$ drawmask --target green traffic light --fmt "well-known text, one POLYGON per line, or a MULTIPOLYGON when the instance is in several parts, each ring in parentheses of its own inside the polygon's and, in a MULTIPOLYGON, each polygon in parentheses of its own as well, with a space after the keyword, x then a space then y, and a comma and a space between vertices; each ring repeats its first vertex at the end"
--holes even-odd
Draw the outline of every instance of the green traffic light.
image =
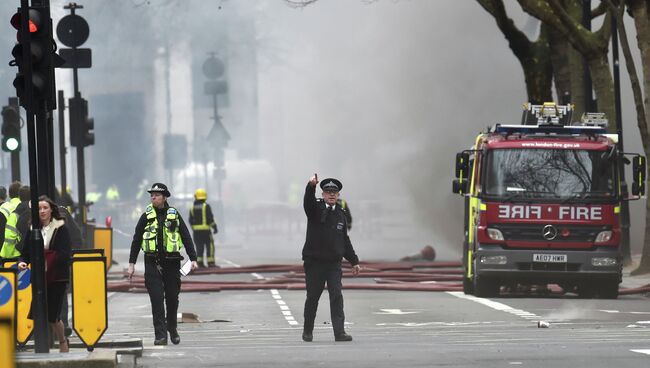
POLYGON ((12 152, 20 149, 20 142, 17 138, 13 137, 8 137, 10 138, 4 138, 2 142, 2 147, 3 151, 10 152, 12 152))

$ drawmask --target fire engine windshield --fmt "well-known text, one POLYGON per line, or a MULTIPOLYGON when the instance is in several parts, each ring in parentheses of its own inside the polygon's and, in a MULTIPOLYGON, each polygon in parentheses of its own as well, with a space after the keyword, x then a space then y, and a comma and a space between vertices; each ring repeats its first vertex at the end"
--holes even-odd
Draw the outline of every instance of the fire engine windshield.
POLYGON ((487 162, 484 179, 484 194, 489 195, 510 198, 566 199, 579 198, 583 199, 592 198, 610 198, 616 195, 616 171, 615 160, 609 158, 606 151, 531 149, 496 149, 487 152, 487 162))

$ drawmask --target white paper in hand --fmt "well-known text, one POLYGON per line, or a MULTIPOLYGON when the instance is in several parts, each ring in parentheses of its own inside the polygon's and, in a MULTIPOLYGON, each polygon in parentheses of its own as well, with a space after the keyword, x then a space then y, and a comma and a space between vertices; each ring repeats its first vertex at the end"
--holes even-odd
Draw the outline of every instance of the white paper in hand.
POLYGON ((188 260, 181 266, 180 271, 181 275, 186 276, 190 273, 192 265, 192 261, 188 260))

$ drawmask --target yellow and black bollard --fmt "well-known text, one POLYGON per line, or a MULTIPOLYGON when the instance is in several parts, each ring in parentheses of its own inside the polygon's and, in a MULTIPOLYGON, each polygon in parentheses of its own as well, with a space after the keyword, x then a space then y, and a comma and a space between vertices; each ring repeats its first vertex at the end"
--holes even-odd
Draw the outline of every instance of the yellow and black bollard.
POLYGON ((107 269, 110 269, 112 262, 112 241, 113 229, 111 228, 96 227, 94 230, 94 246, 95 250, 102 250, 105 252, 103 254, 106 258, 106 265, 107 269))
POLYGON ((34 328, 33 320, 28 318, 29 313, 31 308, 32 298, 31 271, 31 265, 28 265, 27 269, 22 271, 18 270, 16 259, 5 259, 3 267, 14 269, 17 271, 17 307, 15 323, 16 321, 16 341, 18 345, 23 346, 28 342, 33 332, 34 328))
POLYGON ((9 268, 0 268, 0 318, 5 318, 11 320, 11 336, 14 337, 10 339, 15 345, 16 335, 16 324, 13 322, 16 320, 17 304, 17 295, 16 291, 17 277, 17 270, 9 268))
POLYGON ((13 324, 11 319, 7 318, 0 318, 0 367, 7 368, 15 368, 15 344, 13 338, 13 324))
POLYGON ((73 325, 73 329, 89 351, 92 351, 99 340, 106 330, 108 323, 106 284, 106 257, 91 256, 85 253, 79 253, 75 252, 72 259, 71 268, 71 278, 73 325))

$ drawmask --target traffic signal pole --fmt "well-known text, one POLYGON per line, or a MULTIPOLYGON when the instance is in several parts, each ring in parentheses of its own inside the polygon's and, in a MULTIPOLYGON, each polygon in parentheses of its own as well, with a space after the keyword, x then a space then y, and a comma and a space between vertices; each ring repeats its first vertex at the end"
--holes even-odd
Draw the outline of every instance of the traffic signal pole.
MULTIPOLYGON (((617 21, 616 17, 612 17, 612 57, 615 99, 616 123, 616 129, 619 137, 618 144, 618 148, 619 152, 624 152, 621 99, 620 82, 619 55, 618 38, 617 21)), ((621 223, 621 250, 624 265, 628 265, 632 262, 631 253, 630 218, 629 200, 622 200, 621 205, 620 221, 621 223)), ((621 182, 621 193, 623 198, 627 198, 629 194, 628 187, 625 176, 625 165, 621 164, 619 167, 619 174, 621 182)))
POLYGON ((60 162, 61 184, 61 197, 67 189, 67 181, 66 158, 66 152, 65 139, 66 135, 65 126, 65 104, 64 91, 60 90, 58 92, 58 111, 59 133, 59 152, 60 162))
MULTIPOLYGON (((10 155, 11 161, 12 182, 21 180, 20 163, 20 150, 16 150, 12 151, 10 155)), ((19 106, 17 98, 9 98, 9 106, 15 109, 19 116, 19 106)))
MULTIPOLYGON (((86 119, 86 116, 81 116, 73 111, 73 98, 69 102, 71 146, 76 146, 78 193, 78 205, 77 220, 80 225, 83 239, 87 239, 87 212, 86 193, 84 148, 87 143, 81 142, 73 143, 72 134, 81 134, 81 132, 73 132, 71 127, 75 126, 80 131, 86 122, 79 119, 86 119)), ((73 55, 77 55, 78 48, 85 40, 87 34, 79 36, 79 32, 83 33, 83 30, 72 28, 70 34, 83 39, 74 39, 67 43, 63 43, 70 46, 73 55)), ((74 92, 73 97, 75 101, 81 101, 81 94, 79 90, 78 71, 78 65, 76 61, 72 66, 73 76, 73 88, 74 92)), ((76 9, 81 9, 84 7, 76 3, 71 3, 63 7, 70 10, 70 16, 75 17, 76 9)), ((76 108, 74 110, 78 112, 79 106, 75 104, 76 108)), ((86 135, 84 127, 84 136, 86 135)))
MULTIPOLYGON (((32 286, 33 300, 32 315, 34 322, 34 343, 36 353, 49 353, 49 345, 47 315, 45 300, 45 284, 44 247, 40 229, 41 227, 40 221, 33 221, 29 245, 32 251, 32 286)), ((24 76, 24 95, 21 97, 25 99, 24 106, 26 110, 26 122, 28 134, 28 146, 30 174, 31 202, 31 219, 39 219, 38 212, 38 181, 36 139, 36 128, 34 117, 34 94, 32 82, 32 66, 29 61, 22 64, 24 76)), ((20 32, 23 60, 27 61, 31 60, 29 21, 29 7, 28 0, 21 0, 20 17, 20 32)))

